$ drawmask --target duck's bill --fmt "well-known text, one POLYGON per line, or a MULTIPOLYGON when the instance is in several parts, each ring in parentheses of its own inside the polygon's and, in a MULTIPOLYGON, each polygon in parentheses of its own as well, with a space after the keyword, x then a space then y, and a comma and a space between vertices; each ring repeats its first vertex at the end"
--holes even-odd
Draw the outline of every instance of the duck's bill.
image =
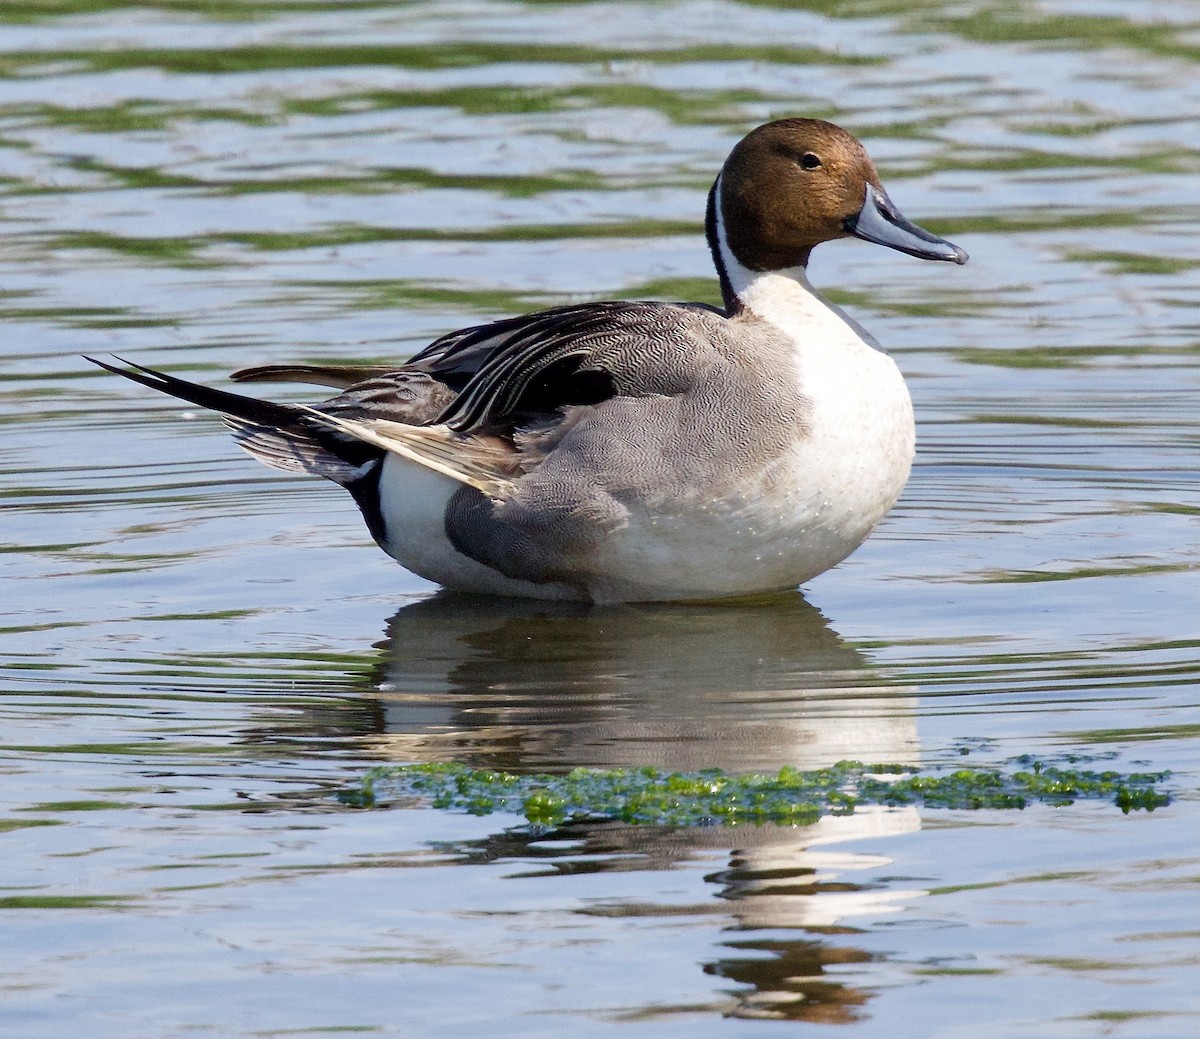
POLYGON ((951 261, 961 265, 967 262, 968 254, 961 248, 932 234, 907 220, 894 205, 883 190, 868 184, 862 209, 857 215, 846 220, 844 226, 848 233, 863 240, 888 247, 922 259, 951 261))

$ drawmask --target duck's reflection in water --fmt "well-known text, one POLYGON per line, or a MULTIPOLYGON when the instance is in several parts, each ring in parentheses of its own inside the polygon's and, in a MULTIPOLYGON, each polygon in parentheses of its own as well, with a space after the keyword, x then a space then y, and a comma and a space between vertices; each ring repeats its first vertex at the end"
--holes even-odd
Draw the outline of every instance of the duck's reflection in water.
POLYGON ((739 772, 818 767, 848 758, 912 763, 918 755, 911 697, 875 676, 858 652, 841 641, 818 611, 797 595, 735 605, 588 607, 439 595, 402 609, 391 619, 377 678, 383 729, 377 749, 398 760, 460 760, 479 767, 544 770, 578 766, 654 766, 676 770, 716 767, 739 772))
MULTIPOLYGON (((390 621, 377 674, 378 755, 400 761, 457 760, 478 767, 528 771, 647 765, 674 771, 716 767, 732 772, 771 772, 787 764, 809 770, 845 759, 917 764, 918 746, 911 691, 890 685, 833 632, 819 612, 796 594, 732 605, 584 607, 441 594, 400 610, 390 621)), ((868 993, 828 977, 824 966, 869 960, 870 954, 823 935, 855 933, 847 921, 862 915, 876 916, 917 892, 868 887, 846 878, 888 862, 880 855, 835 851, 834 843, 914 830, 920 825, 915 809, 865 808, 806 827, 664 828, 590 822, 566 824, 551 834, 512 830, 461 848, 467 860, 539 859, 549 873, 659 869, 720 847, 730 850, 727 865, 707 878, 720 887, 719 901, 701 906, 658 906, 629 902, 589 907, 585 912, 627 916, 723 913, 741 936, 726 943, 729 953, 704 969, 738 984, 725 1013, 826 1021, 853 1020, 868 993)))

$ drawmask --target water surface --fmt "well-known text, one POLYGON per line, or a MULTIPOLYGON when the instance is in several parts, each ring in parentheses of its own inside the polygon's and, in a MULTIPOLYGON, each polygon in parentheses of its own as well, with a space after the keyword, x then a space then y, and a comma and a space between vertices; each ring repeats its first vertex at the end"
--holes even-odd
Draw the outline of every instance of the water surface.
POLYGON ((1194 118, 1200 107, 1200 17, 1188 2, 746 3, 454 3, 18 0, 0 6, 0 254, 3 702, 0 1034, 32 1037, 229 1035, 762 1036, 1193 1036, 1199 1021, 1198 639, 1196 421, 1200 246, 1194 118), (217 421, 88 368, 78 354, 112 352, 210 383, 245 363, 401 359, 448 329, 525 309, 596 297, 716 299, 700 225, 706 189, 732 143, 757 122, 791 113, 830 117, 862 135, 903 211, 971 252, 970 265, 953 271, 847 241, 818 250, 811 276, 890 348, 911 384, 919 423, 919 458, 904 498, 860 552, 795 595, 746 606, 582 609, 441 595, 374 549, 353 505, 336 487, 265 470, 235 450, 217 421), (335 796, 373 763, 440 760, 529 771, 616 765, 763 770, 851 758, 987 766, 1026 752, 1123 768, 1173 769, 1174 804, 1147 815, 1094 804, 1006 813, 874 809, 800 828, 667 830, 588 822, 539 833, 513 817, 344 808, 335 796))

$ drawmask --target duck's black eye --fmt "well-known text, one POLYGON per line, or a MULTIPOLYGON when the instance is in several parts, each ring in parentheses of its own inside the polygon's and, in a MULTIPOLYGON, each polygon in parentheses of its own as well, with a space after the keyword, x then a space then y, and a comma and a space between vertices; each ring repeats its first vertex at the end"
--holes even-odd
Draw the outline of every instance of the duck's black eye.
POLYGON ((820 168, 822 164, 820 157, 811 152, 806 152, 800 157, 799 164, 805 170, 814 170, 820 168))

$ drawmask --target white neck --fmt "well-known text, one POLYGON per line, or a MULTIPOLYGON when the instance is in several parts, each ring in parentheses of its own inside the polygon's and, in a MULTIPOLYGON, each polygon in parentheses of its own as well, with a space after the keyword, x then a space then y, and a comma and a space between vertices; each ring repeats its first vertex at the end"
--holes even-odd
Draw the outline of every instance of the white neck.
POLYGON ((715 211, 717 247, 720 261, 733 292, 744 308, 787 333, 793 341, 813 339, 813 333, 823 328, 830 332, 836 330, 838 339, 849 329, 852 336, 877 349, 879 345, 860 326, 827 300, 811 286, 804 265, 773 271, 755 271, 744 266, 732 252, 727 239, 722 212, 720 178, 716 186, 715 211))

